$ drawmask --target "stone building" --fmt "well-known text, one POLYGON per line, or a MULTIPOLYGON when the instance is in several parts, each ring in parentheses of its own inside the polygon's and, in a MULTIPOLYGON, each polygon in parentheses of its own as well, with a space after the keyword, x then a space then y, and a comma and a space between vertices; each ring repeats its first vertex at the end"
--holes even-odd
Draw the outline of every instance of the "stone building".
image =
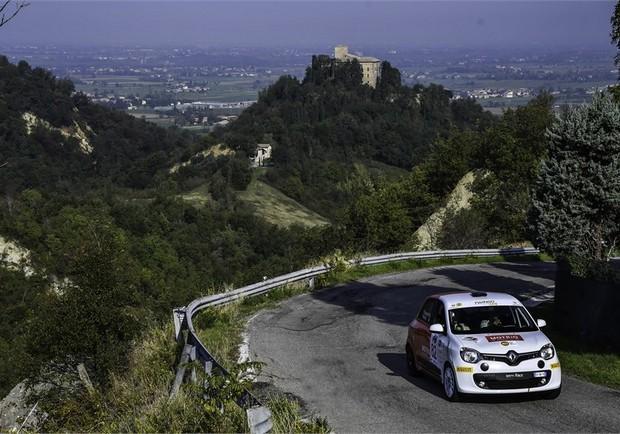
POLYGON ((376 85, 381 73, 381 62, 378 58, 364 56, 360 56, 349 53, 347 46, 339 45, 334 48, 334 58, 338 61, 350 61, 355 59, 359 62, 362 69, 362 82, 374 88, 376 85))
POLYGON ((271 144, 257 144, 255 153, 250 159, 252 167, 261 167, 265 165, 270 158, 271 160, 272 148, 271 144))

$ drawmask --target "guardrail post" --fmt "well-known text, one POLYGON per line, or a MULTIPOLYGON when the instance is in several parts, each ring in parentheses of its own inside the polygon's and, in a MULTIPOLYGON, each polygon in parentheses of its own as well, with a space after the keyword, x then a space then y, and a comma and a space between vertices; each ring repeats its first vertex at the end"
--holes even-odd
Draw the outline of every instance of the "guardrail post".
POLYGON ((209 378, 211 377, 213 368, 213 362, 210 360, 204 362, 204 366, 205 378, 203 386, 204 388, 204 395, 203 395, 205 400, 209 399, 209 396, 207 392, 209 384, 209 378))
POLYGON ((209 377, 212 375, 213 366, 213 362, 209 360, 204 363, 204 368, 205 374, 208 378, 209 377))
POLYGON ((173 310, 173 318, 175 330, 175 338, 178 343, 180 339, 183 327, 183 323, 185 319, 185 308, 177 308, 173 310))
POLYGON ((312 277, 308 279, 308 288, 311 290, 315 289, 315 277, 312 277))
POLYGON ((265 434, 271 431, 273 427, 272 420, 272 416, 270 411, 267 407, 263 406, 248 408, 246 411, 249 428, 251 434, 265 434))
POLYGON ((183 382, 185 377, 186 367, 189 361, 192 350, 196 351, 195 350, 194 345, 186 344, 183 349, 181 356, 180 361, 177 367, 175 378, 170 394, 170 398, 172 398, 178 393, 183 382))
MULTIPOLYGON (((197 378, 196 369, 194 365, 192 365, 190 377, 190 381, 195 384, 196 382, 197 384, 197 378)), ((192 346, 189 355, 189 361, 192 362, 196 360, 196 350, 195 346, 192 346)))

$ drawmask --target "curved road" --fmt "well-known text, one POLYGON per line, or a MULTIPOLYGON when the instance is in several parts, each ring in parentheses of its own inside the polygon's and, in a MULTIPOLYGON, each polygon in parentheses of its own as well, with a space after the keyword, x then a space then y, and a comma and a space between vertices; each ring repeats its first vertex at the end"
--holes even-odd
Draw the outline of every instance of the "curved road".
POLYGON ((450 403, 443 399, 441 385, 427 378, 412 378, 407 373, 404 350, 406 328, 426 296, 449 288, 506 291, 518 296, 543 298, 551 296, 555 266, 549 263, 500 263, 493 264, 440 267, 397 274, 376 276, 345 285, 299 296, 285 301, 276 308, 260 312, 247 325, 251 359, 266 362, 262 376, 280 390, 299 397, 310 411, 325 417, 336 432, 530 432, 553 431, 620 432, 620 392, 563 376, 563 394, 554 401, 519 396, 492 400, 480 398, 462 403, 450 403))

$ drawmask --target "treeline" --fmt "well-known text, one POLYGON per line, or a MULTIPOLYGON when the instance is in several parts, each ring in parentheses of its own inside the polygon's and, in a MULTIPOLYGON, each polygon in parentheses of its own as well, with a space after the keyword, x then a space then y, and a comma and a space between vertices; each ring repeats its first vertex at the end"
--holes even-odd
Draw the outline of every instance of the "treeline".
POLYGON ((452 93, 438 85, 408 87, 401 84, 400 72, 383 61, 381 78, 375 89, 362 84, 361 68, 357 62, 335 62, 327 56, 315 56, 302 81, 289 76, 282 77, 274 84, 260 93, 258 102, 246 110, 230 127, 215 133, 219 139, 243 154, 252 154, 256 143, 267 141, 274 145, 273 166, 266 175, 266 180, 281 191, 321 214, 333 218, 356 196, 348 188, 353 164, 375 161, 407 170, 420 163, 428 156, 432 143, 441 138, 447 138, 451 131, 482 131, 494 123, 494 117, 471 100, 451 100, 452 93))

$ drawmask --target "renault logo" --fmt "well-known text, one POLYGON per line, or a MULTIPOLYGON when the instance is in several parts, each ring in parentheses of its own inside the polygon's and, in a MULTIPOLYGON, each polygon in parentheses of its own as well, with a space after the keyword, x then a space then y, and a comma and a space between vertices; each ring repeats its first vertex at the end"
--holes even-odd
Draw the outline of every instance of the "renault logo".
POLYGON ((507 357, 510 363, 513 364, 514 364, 518 357, 518 355, 517 353, 513 351, 509 351, 507 354, 507 357))

